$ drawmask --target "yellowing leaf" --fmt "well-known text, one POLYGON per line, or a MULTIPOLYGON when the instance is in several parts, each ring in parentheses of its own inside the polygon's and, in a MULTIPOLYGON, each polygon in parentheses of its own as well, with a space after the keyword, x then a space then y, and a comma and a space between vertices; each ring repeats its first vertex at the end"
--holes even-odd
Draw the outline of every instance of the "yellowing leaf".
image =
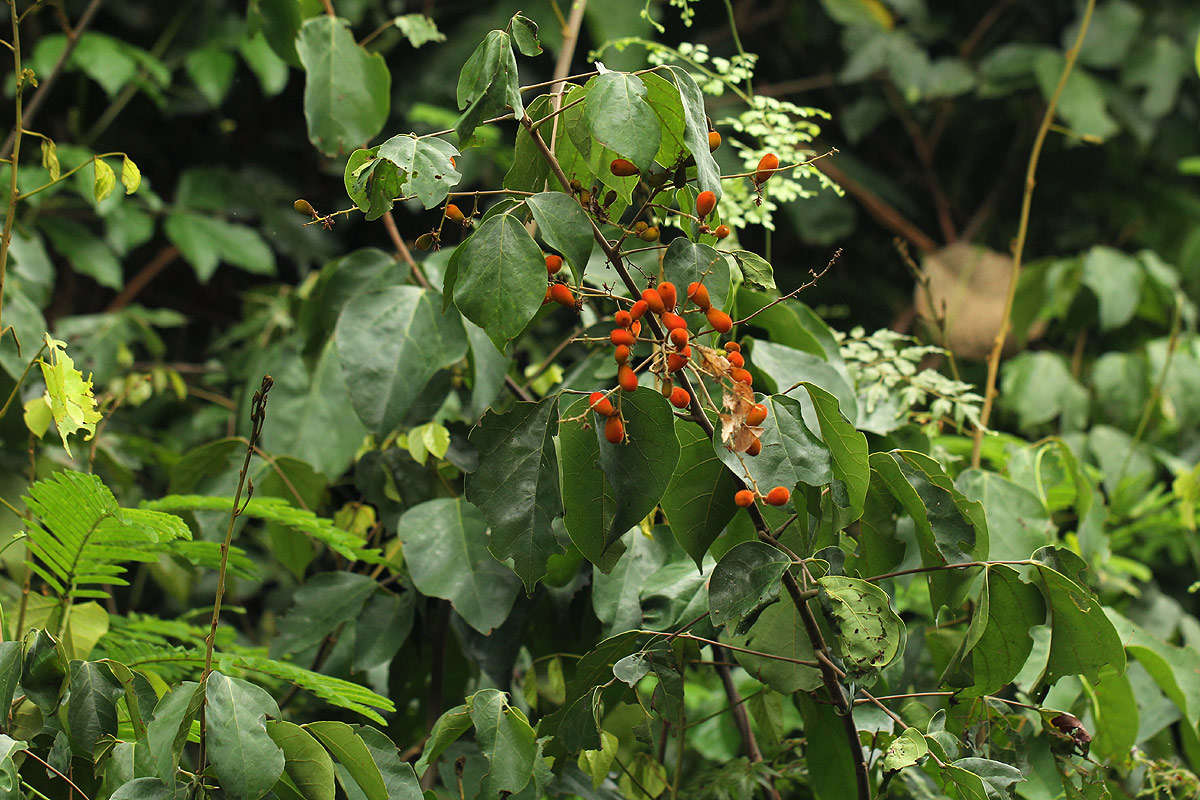
POLYGON ((91 378, 84 379, 82 373, 75 369, 73 361, 57 341, 49 340, 51 344, 50 351, 51 364, 40 360, 40 365, 46 385, 45 398, 66 451, 71 454, 68 442, 68 435, 81 430, 86 432, 85 440, 95 435, 96 424, 101 419, 92 390, 91 378))
POLYGON ((24 404, 24 420, 27 427, 39 439, 43 437, 53 419, 50 407, 44 395, 33 398, 24 404))
POLYGON ((127 195, 135 193, 139 187, 141 182, 141 174, 139 168, 128 156, 124 156, 122 165, 121 180, 127 195))
POLYGON ((57 153, 56 143, 46 137, 41 140, 42 166, 49 172, 51 179, 56 181, 60 178, 61 171, 57 153))
POLYGON ((111 167, 102 159, 97 157, 93 159, 94 175, 94 195, 96 202, 101 202, 109 196, 115 187, 116 183, 115 175, 111 167))

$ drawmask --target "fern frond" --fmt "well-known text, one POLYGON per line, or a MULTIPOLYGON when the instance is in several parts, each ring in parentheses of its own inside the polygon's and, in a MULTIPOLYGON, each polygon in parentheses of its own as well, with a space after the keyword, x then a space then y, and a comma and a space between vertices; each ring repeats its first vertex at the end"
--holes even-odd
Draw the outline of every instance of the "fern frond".
MULTIPOLYGON (((172 541, 167 548, 168 553, 195 567, 215 571, 219 570, 221 557, 220 550, 222 543, 198 540, 172 541)), ((249 557, 243 549, 230 545, 227 568, 229 574, 249 580, 256 580, 261 577, 261 571, 257 564, 249 557)))
POLYGON ((28 526, 29 567, 62 598, 106 598, 109 594, 98 586, 127 584, 123 577, 126 563, 154 561, 173 540, 190 539, 190 531, 182 520, 171 514, 139 509, 122 509, 109 489, 94 475, 64 470, 31 485, 24 501, 36 519, 28 526))
MULTIPOLYGON (((350 560, 381 564, 384 558, 378 549, 366 547, 364 538, 337 527, 329 520, 291 505, 281 498, 265 497, 251 499, 243 511, 243 515, 279 524, 301 532, 324 544, 337 553, 350 560)), ((234 502, 232 498, 197 495, 170 495, 156 500, 143 501, 140 505, 142 509, 174 512, 197 511, 232 511, 234 502)))

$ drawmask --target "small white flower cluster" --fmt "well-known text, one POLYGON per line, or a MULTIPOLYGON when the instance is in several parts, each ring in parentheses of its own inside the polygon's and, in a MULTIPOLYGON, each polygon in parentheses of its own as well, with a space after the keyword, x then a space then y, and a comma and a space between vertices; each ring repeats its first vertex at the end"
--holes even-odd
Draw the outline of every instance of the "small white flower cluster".
MULTIPOLYGON (((692 5, 699 2, 699 0, 669 0, 668 6, 679 9, 680 18, 685 27, 691 27, 695 15, 695 11, 692 5)), ((650 8, 652 0, 647 0, 641 12, 641 17, 648 22, 660 33, 664 32, 665 28, 656 20, 651 15, 650 8)))
POLYGON ((702 92, 712 96, 721 96, 729 85, 735 86, 753 77, 755 67, 758 57, 755 53, 737 54, 729 58, 711 55, 707 45, 682 42, 677 49, 651 42, 646 42, 649 51, 647 57, 648 62, 655 66, 681 61, 699 68, 694 75, 702 92))
POLYGON ((884 328, 867 336, 863 328, 857 326, 848 333, 834 331, 842 356, 866 404, 866 412, 870 413, 879 404, 890 399, 899 405, 898 414, 936 430, 947 418, 960 428, 966 423, 973 428, 978 426, 983 397, 975 393, 973 385, 952 379, 932 369, 919 369, 920 362, 928 355, 945 355, 947 351, 937 346, 920 344, 915 338, 884 328))
MULTIPOLYGON (((750 147, 738 138, 731 137, 727 139, 738 154, 747 172, 753 171, 764 153, 776 153, 781 165, 801 163, 816 155, 808 145, 820 134, 820 125, 813 119, 830 119, 829 113, 817 108, 799 106, 773 97, 755 96, 753 106, 737 116, 720 120, 717 125, 726 125, 760 143, 758 147, 750 147)), ((813 166, 800 166, 773 176, 762 188, 760 204, 749 181, 726 182, 719 208, 722 222, 738 230, 749 224, 760 224, 770 230, 774 230, 773 215, 779 204, 812 197, 825 188, 841 194, 842 189, 813 166)))

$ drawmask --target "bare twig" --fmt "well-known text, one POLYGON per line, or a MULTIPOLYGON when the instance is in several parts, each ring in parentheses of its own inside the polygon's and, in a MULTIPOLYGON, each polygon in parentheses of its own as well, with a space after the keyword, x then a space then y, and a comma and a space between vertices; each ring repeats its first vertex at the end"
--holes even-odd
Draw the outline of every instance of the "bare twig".
POLYGON ((902 237, 923 252, 931 252, 939 249, 937 243, 888 203, 864 186, 851 178, 837 166, 827 159, 814 164, 818 169, 857 199, 867 212, 887 229, 902 237))
POLYGON ((111 313, 123 309, 164 269, 172 263, 181 253, 173 244, 164 248, 134 276, 108 306, 105 313, 111 313))
POLYGON ((779 297, 743 318, 736 321, 736 324, 743 324, 772 307, 787 300, 794 298, 802 292, 816 285, 819 281, 839 259, 844 251, 839 247, 833 254, 825 266, 818 272, 812 269, 809 270, 810 280, 787 294, 779 297))

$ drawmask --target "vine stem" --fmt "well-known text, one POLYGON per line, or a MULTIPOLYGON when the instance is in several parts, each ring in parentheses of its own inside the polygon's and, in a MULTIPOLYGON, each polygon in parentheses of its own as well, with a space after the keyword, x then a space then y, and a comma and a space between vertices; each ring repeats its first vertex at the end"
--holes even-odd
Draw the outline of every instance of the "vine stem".
MULTIPOLYGON (((853 718, 853 707, 839 680, 838 673, 806 595, 789 571, 783 574, 784 584, 802 620, 808 637, 816 654, 823 682, 843 722, 844 731, 855 767, 858 800, 871 800, 871 789, 864 754, 853 718)), ((595 239, 625 286, 634 297, 640 293, 618 250, 589 217, 595 239)), ((557 159, 534 126, 527 114, 521 121, 538 150, 565 191, 570 193, 570 183, 557 159)), ((692 412, 695 421, 711 439, 714 433, 714 428, 684 371, 676 373, 676 381, 690 395, 692 412)), ((751 505, 748 509, 759 538, 778 547, 779 543, 770 533, 771 529, 757 505, 751 505)), ((645 320, 653 335, 661 340, 663 334, 657 319, 647 314, 645 320)), ((744 744, 749 754, 751 742, 747 740, 744 744)))
POLYGON ((1080 28, 1072 47, 1068 50, 1060 77, 1048 104, 1035 137, 1027 167, 1017 235, 1013 249, 1013 265, 1008 286, 1000 325, 987 361, 987 374, 984 401, 974 436, 971 464, 976 468, 980 466, 982 443, 997 393, 997 376, 1003 348, 1011 328, 1011 316, 1022 265, 1022 259, 1026 241, 1037 168, 1044 143, 1051 126, 1057 106, 1086 36, 1095 6, 1095 0, 1087 0, 1080 28))
POLYGON ((1144 406, 1135 432, 1124 457, 1113 486, 1119 486, 1126 473, 1136 447, 1143 437, 1155 407, 1159 404, 1174 355, 1178 346, 1180 332, 1182 308, 1182 298, 1177 296, 1166 352, 1160 373, 1144 406))
POLYGON ((260 387, 254 394, 251 404, 251 431, 248 438, 245 456, 240 472, 226 533, 221 545, 218 578, 209 632, 205 639, 205 661, 198 689, 201 694, 200 715, 199 768, 196 774, 202 774, 206 767, 205 702, 207 681, 212 671, 212 661, 216 635, 225 587, 229 552, 236 521, 244 509, 240 499, 245 488, 247 504, 253 495, 253 482, 248 477, 250 464, 260 438, 265 420, 267 396, 274 383, 271 375, 264 375, 260 387))
POLYGON ((3 333, 2 318, 4 291, 8 257, 16 213, 17 201, 20 193, 18 183, 18 168, 23 132, 23 96, 24 82, 21 75, 23 70, 19 29, 20 24, 15 0, 9 0, 12 32, 12 45, 15 84, 14 101, 14 127, 11 135, 12 141, 11 155, 9 163, 10 171, 9 197, 2 234, 0 234, 0 337, 3 333))

